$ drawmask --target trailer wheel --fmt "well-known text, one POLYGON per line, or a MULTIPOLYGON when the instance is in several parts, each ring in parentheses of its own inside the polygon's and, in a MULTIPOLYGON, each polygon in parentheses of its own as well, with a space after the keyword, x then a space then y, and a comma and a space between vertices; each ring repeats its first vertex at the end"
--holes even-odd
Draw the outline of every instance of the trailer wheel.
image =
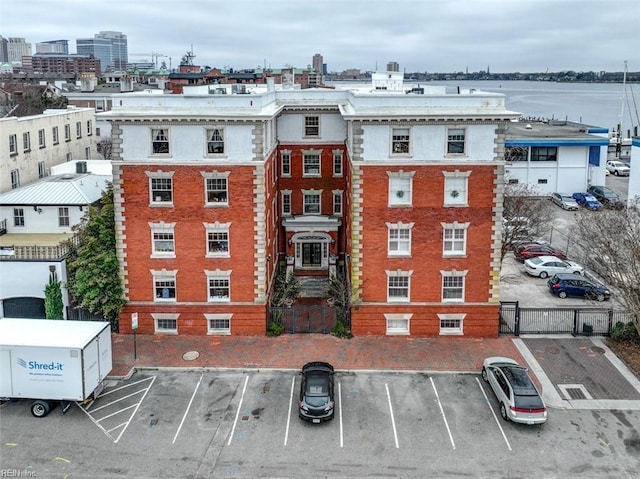
POLYGON ((51 409, 51 404, 47 401, 42 400, 34 401, 31 407, 31 411, 32 415, 38 418, 45 417, 49 413, 51 409))

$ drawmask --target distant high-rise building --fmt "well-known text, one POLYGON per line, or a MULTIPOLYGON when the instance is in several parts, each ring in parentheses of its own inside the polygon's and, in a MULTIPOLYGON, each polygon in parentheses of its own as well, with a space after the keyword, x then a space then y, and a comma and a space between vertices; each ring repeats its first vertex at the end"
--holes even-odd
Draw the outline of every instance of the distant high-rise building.
POLYGON ((102 67, 104 71, 117 70, 125 70, 128 62, 128 53, 127 36, 120 32, 110 31, 101 31, 92 38, 76 39, 77 49, 77 53, 81 55, 91 55, 100 60, 102 67))
POLYGON ((387 71, 395 72, 399 72, 399 64, 396 62, 390 62, 388 63, 387 64, 387 71))
POLYGON ((36 43, 36 54, 44 54, 53 53, 67 55, 69 54, 68 45, 68 40, 52 40, 48 41, 36 43))
POLYGON ((321 54, 317 53, 313 56, 312 65, 312 66, 316 73, 322 74, 323 72, 323 58, 321 54))
POLYGON ((26 42, 25 38, 9 37, 7 45, 7 52, 8 62, 17 62, 21 63, 23 56, 32 56, 32 48, 31 43, 26 42))
POLYGON ((8 61, 8 40, 0 35, 0 62, 3 63, 7 63, 8 61))

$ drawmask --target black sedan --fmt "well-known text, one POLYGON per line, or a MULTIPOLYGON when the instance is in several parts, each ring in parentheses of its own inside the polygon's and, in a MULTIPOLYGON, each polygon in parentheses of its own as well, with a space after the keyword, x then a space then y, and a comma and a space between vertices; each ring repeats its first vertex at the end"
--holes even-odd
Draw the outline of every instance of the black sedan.
POLYGON ((335 406, 334 397, 334 369, 331 364, 324 362, 309 362, 303 366, 299 405, 299 418, 316 423, 328 420, 333 419, 335 406))

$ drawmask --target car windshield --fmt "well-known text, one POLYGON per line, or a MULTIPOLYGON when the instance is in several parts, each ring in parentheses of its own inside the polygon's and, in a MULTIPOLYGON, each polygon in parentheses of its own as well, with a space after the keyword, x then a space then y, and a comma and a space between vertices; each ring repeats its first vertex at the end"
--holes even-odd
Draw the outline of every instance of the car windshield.
POLYGON ((585 195, 584 196, 585 200, 590 201, 597 201, 595 197, 591 195, 587 195, 589 194, 585 195))
POLYGON ((561 195, 562 200, 566 202, 575 202, 575 200, 570 196, 563 195, 562 197, 561 195))
POLYGON ((607 190, 605 190, 604 192, 603 190, 603 195, 607 198, 618 198, 618 196, 615 192, 607 190))
POLYGON ((541 257, 535 257, 528 260, 535 265, 538 265, 543 262, 542 261, 540 258, 541 257))
POLYGON ((307 377, 305 395, 305 399, 308 404, 315 407, 319 407, 325 405, 329 402, 328 379, 326 373, 309 373, 307 377))
POLYGON ((514 405, 516 408, 529 409, 541 409, 545 407, 542 400, 538 394, 514 394, 514 405))

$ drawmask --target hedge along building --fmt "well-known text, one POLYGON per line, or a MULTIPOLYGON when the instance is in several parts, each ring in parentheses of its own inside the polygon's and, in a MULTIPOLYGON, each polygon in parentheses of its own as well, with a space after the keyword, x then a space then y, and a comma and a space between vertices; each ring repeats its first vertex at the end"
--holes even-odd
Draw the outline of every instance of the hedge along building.
POLYGON ((371 86, 364 89, 312 89, 278 88, 272 83, 236 94, 222 85, 187 88, 181 96, 153 92, 116 95, 112 110, 101 115, 112 124, 118 250, 127 303, 121 315, 121 331, 130 331, 132 312, 138 315, 139 332, 152 333, 264 335, 268 302, 279 266, 285 264, 298 275, 326 275, 343 267, 352 289, 351 327, 354 335, 383 334, 489 336, 498 333, 500 235, 504 178, 504 132, 507 123, 519 115, 505 109, 504 95, 476 91, 433 87, 404 90, 402 73, 374 73, 371 86))

